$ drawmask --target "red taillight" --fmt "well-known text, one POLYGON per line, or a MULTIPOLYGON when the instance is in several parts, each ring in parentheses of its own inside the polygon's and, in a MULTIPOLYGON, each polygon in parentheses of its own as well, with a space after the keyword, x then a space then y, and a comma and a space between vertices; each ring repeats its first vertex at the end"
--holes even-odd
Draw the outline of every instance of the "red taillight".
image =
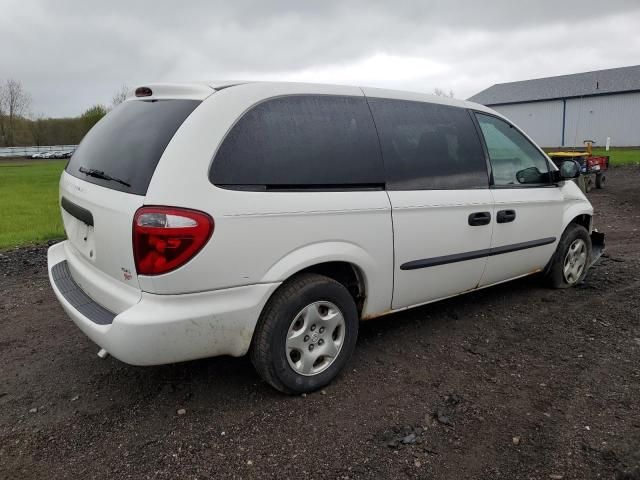
POLYGON ((183 265, 195 256, 207 242, 211 236, 214 228, 213 218, 202 212, 186 209, 170 207, 142 207, 135 213, 133 225, 133 247, 137 273, 141 275, 156 275, 166 273, 183 265))

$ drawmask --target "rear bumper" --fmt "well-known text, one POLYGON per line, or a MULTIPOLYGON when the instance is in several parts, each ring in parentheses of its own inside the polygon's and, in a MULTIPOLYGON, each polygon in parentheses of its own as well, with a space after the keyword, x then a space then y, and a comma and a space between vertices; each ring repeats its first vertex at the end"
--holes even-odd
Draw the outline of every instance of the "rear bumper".
POLYGON ((67 259, 63 243, 51 247, 48 252, 48 264, 49 278, 55 294, 67 314, 80 329, 93 341, 117 359, 133 365, 156 365, 221 355, 242 356, 248 351, 257 321, 264 305, 274 290, 278 287, 278 283, 252 285, 199 293, 175 295, 156 295, 142 292, 138 302, 118 314, 113 314, 90 299, 86 294, 64 270, 67 259))

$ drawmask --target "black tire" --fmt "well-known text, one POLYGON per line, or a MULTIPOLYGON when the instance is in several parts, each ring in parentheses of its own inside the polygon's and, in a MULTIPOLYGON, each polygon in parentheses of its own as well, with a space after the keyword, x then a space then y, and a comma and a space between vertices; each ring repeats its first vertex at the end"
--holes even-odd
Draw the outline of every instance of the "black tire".
POLYGON ((585 180, 585 192, 588 193, 593 189, 594 183, 592 176, 593 175, 589 175, 585 180))
POLYGON ((250 354, 252 363, 260 376, 268 383, 279 391, 289 394, 298 394, 314 391, 330 383, 339 373, 350 358, 355 348, 359 325, 358 312, 353 297, 343 285, 333 279, 313 273, 303 273, 292 278, 279 287, 267 303, 261 315, 253 337, 250 354), (289 362, 286 344, 288 332, 294 320, 303 309, 316 302, 329 302, 338 308, 344 319, 344 335, 339 352, 326 369, 314 375, 306 376, 295 371, 289 362))
POLYGON ((587 230, 582 226, 573 222, 566 229, 561 238, 547 271, 546 278, 550 287, 559 289, 568 288, 577 285, 584 278, 590 262, 592 246, 590 237, 587 230), (569 249, 577 239, 583 240, 586 248, 586 257, 584 266, 581 273, 576 277, 574 281, 567 281, 564 272, 565 262, 569 249))
POLYGON ((596 187, 599 189, 603 189, 605 185, 606 181, 606 177, 604 174, 600 173, 596 175, 596 187))

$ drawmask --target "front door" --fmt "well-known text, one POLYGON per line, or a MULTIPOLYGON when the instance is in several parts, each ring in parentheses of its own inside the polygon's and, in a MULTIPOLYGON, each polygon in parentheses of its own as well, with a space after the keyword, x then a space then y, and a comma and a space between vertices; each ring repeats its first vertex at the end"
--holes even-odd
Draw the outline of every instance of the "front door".
POLYGON ((495 208, 495 218, 491 248, 481 285, 488 285, 542 270, 553 254, 559 240, 562 222, 563 199, 560 188, 551 183, 549 164, 545 155, 515 127, 502 119, 491 115, 476 113, 492 167, 492 192, 495 208))

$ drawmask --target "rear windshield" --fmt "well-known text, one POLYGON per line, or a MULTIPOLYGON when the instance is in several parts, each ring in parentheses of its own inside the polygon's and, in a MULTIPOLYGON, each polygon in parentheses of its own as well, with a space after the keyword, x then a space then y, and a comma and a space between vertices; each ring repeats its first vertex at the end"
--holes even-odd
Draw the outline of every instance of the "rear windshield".
POLYGON ((69 174, 95 184, 132 194, 145 195, 158 162, 170 140, 183 122, 201 102, 197 100, 173 100, 131 101, 122 103, 95 125, 84 138, 73 155, 66 169, 69 174))

